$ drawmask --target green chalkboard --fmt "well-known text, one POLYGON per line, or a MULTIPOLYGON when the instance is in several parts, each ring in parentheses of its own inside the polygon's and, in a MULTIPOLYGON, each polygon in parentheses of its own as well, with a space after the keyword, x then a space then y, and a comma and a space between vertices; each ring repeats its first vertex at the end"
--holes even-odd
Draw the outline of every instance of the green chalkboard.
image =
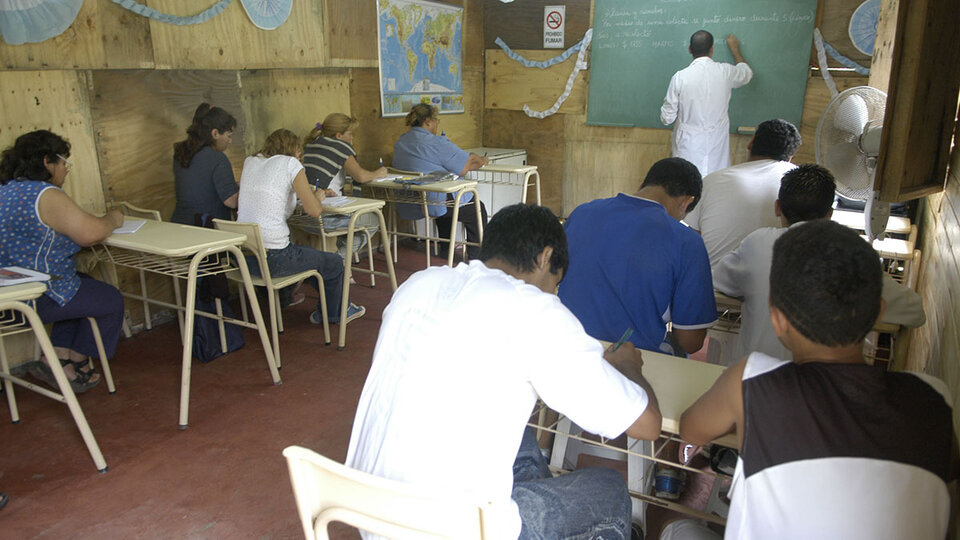
POLYGON ((769 118, 784 118, 800 126, 817 4, 817 0, 595 0, 594 33, 590 61, 590 76, 587 120, 589 124, 615 126, 664 127, 658 116, 672 74, 690 64, 692 58, 687 49, 691 35, 701 28, 709 31, 715 36, 714 61, 733 62, 724 38, 731 33, 739 37, 741 53, 755 74, 749 85, 733 90, 729 111, 731 131, 747 125, 752 127, 769 118))

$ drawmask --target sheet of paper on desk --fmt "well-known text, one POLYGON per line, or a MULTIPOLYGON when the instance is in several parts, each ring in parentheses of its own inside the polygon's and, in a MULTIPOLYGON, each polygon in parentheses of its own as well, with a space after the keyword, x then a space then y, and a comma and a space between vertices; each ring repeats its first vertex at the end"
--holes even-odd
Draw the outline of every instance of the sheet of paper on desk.
POLYGON ((145 220, 134 219, 130 219, 126 218, 123 225, 113 230, 113 234, 131 234, 136 232, 145 224, 145 220))
POLYGON ((49 281, 52 277, 48 274, 16 266, 8 266, 4 267, 0 267, 0 286, 8 286, 31 282, 44 281, 49 281))
POLYGON ((344 196, 334 196, 325 198, 323 202, 323 206, 334 207, 341 207, 351 203, 354 199, 350 197, 344 196))

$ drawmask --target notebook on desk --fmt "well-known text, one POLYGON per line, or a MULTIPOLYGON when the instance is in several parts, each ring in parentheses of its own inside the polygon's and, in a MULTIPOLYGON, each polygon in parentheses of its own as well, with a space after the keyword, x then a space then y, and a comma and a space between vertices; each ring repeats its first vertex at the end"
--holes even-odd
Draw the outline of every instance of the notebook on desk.
POLYGON ((0 267, 0 286, 10 286, 25 283, 43 281, 48 281, 52 278, 49 274, 16 266, 9 266, 5 267, 0 267))

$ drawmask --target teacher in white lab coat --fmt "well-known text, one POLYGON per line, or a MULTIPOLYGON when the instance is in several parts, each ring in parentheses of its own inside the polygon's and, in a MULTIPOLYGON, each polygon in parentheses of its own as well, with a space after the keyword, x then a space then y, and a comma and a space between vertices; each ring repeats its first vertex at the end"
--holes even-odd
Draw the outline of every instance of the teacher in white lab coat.
POLYGON ((726 42, 737 65, 715 62, 712 58, 714 51, 712 33, 700 29, 691 36, 689 50, 694 59, 689 66, 675 73, 671 79, 661 110, 661 120, 664 125, 673 124, 672 145, 672 156, 684 158, 697 166, 703 176, 730 166, 728 107, 732 89, 743 86, 751 80, 753 72, 740 54, 738 39, 733 35, 727 36, 726 42))

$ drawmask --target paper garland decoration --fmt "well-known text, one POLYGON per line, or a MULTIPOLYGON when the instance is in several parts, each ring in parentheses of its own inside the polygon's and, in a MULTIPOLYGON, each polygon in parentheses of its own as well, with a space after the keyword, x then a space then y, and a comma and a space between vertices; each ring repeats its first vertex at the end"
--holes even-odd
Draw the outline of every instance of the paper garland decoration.
POLYGON ((282 25, 288 18, 292 9, 292 0, 240 0, 243 7, 251 21, 260 29, 269 30, 275 29, 282 25))
POLYGON ((533 67, 544 69, 562 62, 569 58, 574 51, 579 53, 574 67, 566 83, 564 90, 551 107, 542 111, 534 111, 527 105, 523 104, 523 111, 530 117, 541 119, 556 113, 568 97, 571 92, 576 77, 581 70, 587 69, 586 53, 592 41, 592 28, 587 30, 581 41, 555 57, 544 61, 532 61, 524 58, 511 50, 503 40, 498 37, 496 42, 510 58, 528 67, 533 67))
POLYGON ((82 0, 0 0, 0 34, 5 42, 11 45, 20 45, 26 43, 38 43, 54 37, 64 32, 75 20, 82 5, 82 0))
POLYGON ((180 26, 197 24, 205 22, 222 12, 233 0, 220 0, 209 8, 193 16, 179 16, 163 13, 132 0, 110 0, 113 2, 135 13, 161 22, 180 26))

